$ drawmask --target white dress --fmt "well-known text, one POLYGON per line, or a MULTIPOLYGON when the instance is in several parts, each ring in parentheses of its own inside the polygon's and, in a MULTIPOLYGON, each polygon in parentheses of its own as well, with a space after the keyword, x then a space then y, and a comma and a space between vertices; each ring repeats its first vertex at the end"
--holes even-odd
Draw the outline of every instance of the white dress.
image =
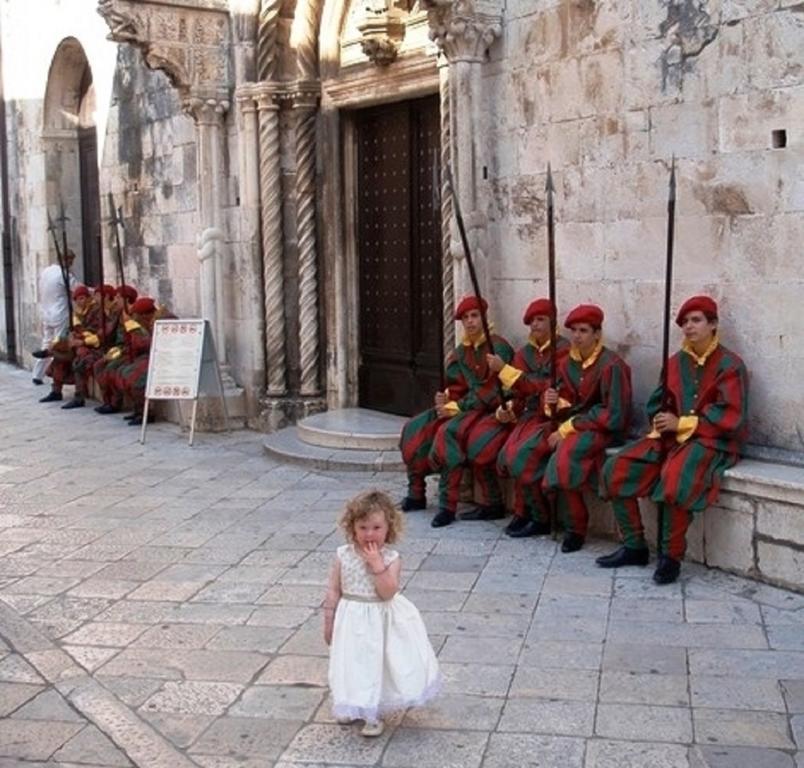
MULTIPOLYGON (((330 650, 329 681, 333 699, 333 715, 338 718, 375 720, 388 712, 423 704, 435 696, 440 686, 438 664, 419 612, 411 602, 399 593, 386 602, 379 598, 365 563, 351 545, 343 545, 336 550, 340 564, 341 598, 337 607, 330 650)), ((384 547, 381 553, 386 566, 399 557, 398 552, 384 547)))

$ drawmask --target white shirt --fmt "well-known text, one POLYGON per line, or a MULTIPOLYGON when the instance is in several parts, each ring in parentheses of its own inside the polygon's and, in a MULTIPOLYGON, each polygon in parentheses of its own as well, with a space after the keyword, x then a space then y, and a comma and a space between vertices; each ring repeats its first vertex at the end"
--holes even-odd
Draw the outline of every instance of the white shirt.
MULTIPOLYGON (((61 268, 58 264, 52 264, 41 271, 39 281, 39 298, 43 323, 50 326, 57 326, 66 324, 69 320, 67 295, 61 268)), ((69 283, 71 292, 77 284, 75 277, 69 272, 69 283)))

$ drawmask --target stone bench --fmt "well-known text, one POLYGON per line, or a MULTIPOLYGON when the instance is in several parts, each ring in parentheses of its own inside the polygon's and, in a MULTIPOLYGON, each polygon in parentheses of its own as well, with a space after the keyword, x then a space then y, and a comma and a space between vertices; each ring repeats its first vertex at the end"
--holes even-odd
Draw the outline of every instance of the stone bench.
MULTIPOLYGON (((760 581, 804 592, 804 468, 777 462, 745 458, 725 473, 718 502, 694 518, 687 535, 688 546, 687 559, 760 581)), ((590 534, 605 538, 618 539, 618 531, 610 505, 591 492, 585 496, 590 512, 590 534)), ((642 498, 640 504, 648 540, 653 549, 656 541, 657 513, 655 504, 642 498)), ((504 481, 504 489, 509 505, 513 498, 511 481, 504 481)), ((615 448, 609 450, 610 455, 617 452, 615 448)))

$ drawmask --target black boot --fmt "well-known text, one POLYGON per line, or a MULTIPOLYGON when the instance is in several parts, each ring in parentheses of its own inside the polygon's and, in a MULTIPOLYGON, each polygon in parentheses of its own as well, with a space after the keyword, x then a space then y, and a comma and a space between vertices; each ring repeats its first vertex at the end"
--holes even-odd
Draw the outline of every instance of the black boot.
POLYGON ((504 506, 500 504, 495 505, 482 505, 470 510, 465 513, 461 514, 461 520, 472 521, 485 521, 501 519, 505 517, 506 513, 504 506))
POLYGON ((508 534, 512 538, 523 538, 536 536, 549 535, 551 531, 551 527, 549 523, 531 520, 528 520, 524 526, 518 530, 508 534))
POLYGON ((37 386, 40 386, 44 384, 43 380, 39 378, 32 378, 32 383, 37 386))
POLYGON ((644 566, 648 564, 649 560, 649 551, 646 547, 635 549, 623 546, 612 553, 596 558, 597 565, 603 568, 614 568, 626 566, 644 566))
POLYGON ((676 581, 680 573, 680 561, 665 555, 660 555, 658 561, 656 569, 653 575, 653 581, 658 584, 669 584, 676 581))
POLYGON ((441 527, 449 525, 455 521, 455 513, 443 508, 431 519, 431 526, 435 528, 441 527))
POLYGON ((60 401, 63 400, 62 393, 54 390, 51 390, 48 394, 39 400, 40 403, 44 403, 60 401))
POLYGON ((427 505, 426 498, 418 499, 408 495, 403 498, 400 503, 400 509, 405 512, 409 511, 422 510, 426 509, 427 505))
POLYGON ((43 359, 47 358, 52 357, 52 352, 48 349, 39 349, 41 350, 36 350, 31 353, 33 358, 39 359, 43 359))
POLYGON ((581 549, 584 543, 584 537, 574 532, 568 532, 565 536, 562 543, 561 550, 564 553, 569 553, 577 551, 581 549))
POLYGON ((94 409, 97 413, 105 415, 118 413, 121 409, 110 404, 104 404, 96 407, 94 409))
POLYGON ((525 527, 531 521, 528 517, 514 515, 512 519, 504 529, 504 533, 510 536, 525 527))
POLYGON ((72 409, 84 407, 85 403, 84 398, 80 397, 75 397, 60 407, 63 409, 72 409))

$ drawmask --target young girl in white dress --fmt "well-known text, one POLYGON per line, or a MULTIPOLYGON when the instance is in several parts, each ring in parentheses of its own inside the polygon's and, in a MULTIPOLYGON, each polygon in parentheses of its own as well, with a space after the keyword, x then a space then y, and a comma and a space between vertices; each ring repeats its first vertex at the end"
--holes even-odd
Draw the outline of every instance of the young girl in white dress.
POLYGON ((399 553, 387 547, 399 538, 404 518, 390 497, 380 491, 367 491, 349 502, 340 522, 348 543, 339 547, 331 570, 324 608, 325 617, 324 636, 330 648, 329 683, 333 699, 333 715, 343 724, 358 720, 366 721, 361 731, 364 736, 379 736, 384 728, 382 718, 386 713, 425 703, 437 693, 440 683, 438 664, 419 612, 411 602, 399 593, 401 562, 399 553))

